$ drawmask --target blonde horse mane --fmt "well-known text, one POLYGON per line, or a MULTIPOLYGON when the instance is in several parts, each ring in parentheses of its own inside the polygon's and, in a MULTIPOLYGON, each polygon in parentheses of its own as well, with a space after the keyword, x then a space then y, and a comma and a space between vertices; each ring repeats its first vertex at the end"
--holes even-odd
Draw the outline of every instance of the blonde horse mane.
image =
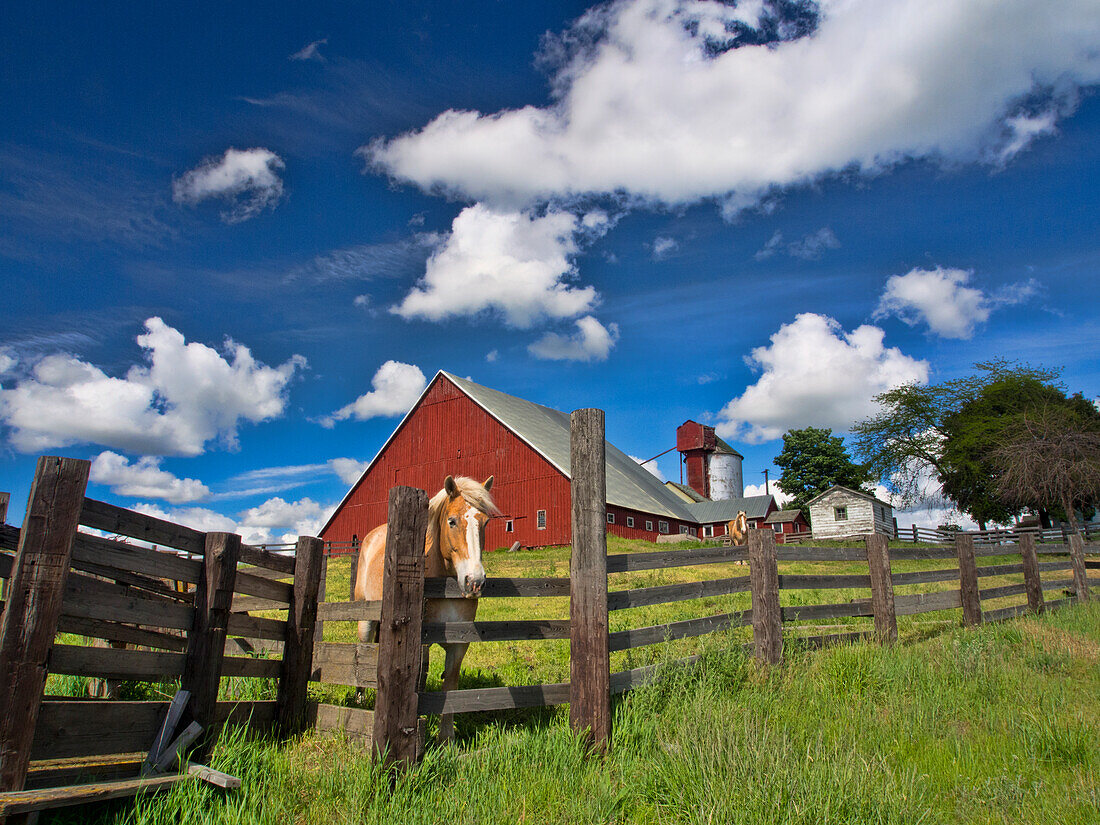
MULTIPOLYGON (((453 479, 460 494, 466 502, 475 507, 480 511, 489 515, 499 516, 500 512, 489 491, 485 489, 482 483, 468 477, 458 476, 453 479)), ((437 547, 441 527, 442 515, 449 497, 444 487, 429 500, 428 512, 429 516, 428 537, 428 545, 437 547)))

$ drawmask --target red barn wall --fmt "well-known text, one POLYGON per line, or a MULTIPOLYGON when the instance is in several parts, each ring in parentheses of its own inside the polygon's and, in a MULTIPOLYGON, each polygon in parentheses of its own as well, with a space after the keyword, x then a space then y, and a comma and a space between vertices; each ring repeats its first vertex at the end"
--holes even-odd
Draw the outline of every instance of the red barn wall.
POLYGON ((486 532, 486 546, 490 549, 509 546, 517 539, 524 546, 567 544, 571 541, 570 500, 569 482, 563 474, 441 376, 412 414, 402 424, 362 480, 354 488, 323 534, 325 541, 344 542, 356 537, 360 540, 373 528, 385 522, 389 490, 393 485, 407 485, 427 490, 430 496, 441 489, 446 475, 465 475, 481 480, 494 475, 493 495, 505 518, 490 520, 486 532), (536 510, 547 510, 546 530, 536 529, 536 510), (515 532, 505 533, 505 519, 512 519, 515 532))

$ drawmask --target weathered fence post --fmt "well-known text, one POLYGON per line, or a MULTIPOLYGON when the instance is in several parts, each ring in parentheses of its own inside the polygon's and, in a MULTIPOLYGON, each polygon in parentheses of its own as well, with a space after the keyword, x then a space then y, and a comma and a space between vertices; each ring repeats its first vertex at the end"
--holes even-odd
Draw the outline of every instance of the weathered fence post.
POLYGON ((1021 552, 1025 586, 1029 609, 1036 614, 1044 611, 1044 600, 1037 556, 1035 535, 1029 531, 1019 534, 1019 544, 1021 552))
POLYGON ((77 530, 90 468, 89 461, 54 457, 41 457, 38 461, 19 540, 0 632, 0 792, 22 790, 27 773, 33 736, 47 675, 47 662, 57 630, 71 558, 73 540, 77 530))
POLYGON ((306 712, 308 683, 312 665, 318 600, 324 544, 320 538, 300 536, 296 545, 294 581, 288 615, 283 653, 283 666, 277 695, 276 716, 277 727, 283 735, 293 735, 302 729, 306 712))
POLYGON ((349 601, 355 600, 355 589, 360 557, 360 549, 358 545, 353 545, 350 562, 349 585, 349 601))
POLYGON ((911 525, 912 531, 912 540, 915 544, 919 542, 919 535, 917 525, 916 527, 915 523, 911 525))
POLYGON ((241 542, 239 534, 212 532, 206 534, 202 573, 196 586, 195 597, 195 618, 193 628, 189 635, 180 689, 190 691, 191 698, 181 726, 185 727, 191 722, 197 722, 208 735, 215 721, 218 690, 222 671, 223 657, 241 542))
POLYGON ((609 634, 607 594, 605 421, 603 410, 589 408, 576 410, 571 415, 571 463, 572 547, 570 567, 570 724, 573 730, 579 732, 587 730, 590 743, 603 750, 611 733, 609 634))
POLYGON ((10 493, 6 492, 0 492, 0 524, 6 524, 6 519, 10 498, 10 493))
MULTIPOLYGON (((331 546, 328 553, 322 550, 322 556, 320 564, 319 583, 316 602, 324 602, 327 597, 326 593, 328 564, 331 551, 331 546)), ((316 621, 314 634, 317 641, 323 641, 324 621, 316 621)))
POLYGON ((1069 535, 1069 546, 1073 572, 1074 588, 1077 601, 1088 601, 1090 597, 1087 579, 1087 569, 1085 565, 1084 546, 1083 539, 1079 533, 1075 532, 1069 535))
POLYGON ((866 537, 866 549, 868 561, 872 596, 872 605, 876 634, 881 642, 895 642, 898 637, 893 584, 888 549, 888 536, 877 533, 872 533, 866 537))
POLYGON ((412 765, 417 759, 419 740, 418 717, 418 687, 421 663, 421 644, 424 596, 424 546, 427 527, 427 494, 416 488, 400 486, 390 489, 378 649, 377 690, 374 715, 373 742, 378 754, 388 761, 412 765))
POLYGON ((781 663, 783 650, 782 629, 782 614, 779 599, 779 586, 777 558, 774 534, 771 529, 754 529, 748 531, 748 557, 749 561, 753 627, 754 654, 757 659, 770 664, 781 663))
POLYGON ((959 532, 955 537, 955 546, 959 565, 960 587, 960 596, 964 622, 968 626, 981 624, 982 619, 980 598, 973 540, 973 535, 959 532))

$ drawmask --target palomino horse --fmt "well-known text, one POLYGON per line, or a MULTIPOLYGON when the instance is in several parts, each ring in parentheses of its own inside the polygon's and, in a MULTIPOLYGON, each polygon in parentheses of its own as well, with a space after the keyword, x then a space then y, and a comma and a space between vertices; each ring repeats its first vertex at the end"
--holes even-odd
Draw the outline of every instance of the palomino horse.
POLYGON ((727 527, 727 531, 731 538, 734 546, 742 546, 746 545, 748 528, 746 514, 744 511, 739 511, 735 519, 730 521, 727 527))
MULTIPOLYGON (((464 599, 427 599, 423 621, 430 623, 473 621, 485 575, 481 559, 485 527, 489 518, 499 512, 489 492, 493 483, 492 475, 483 484, 469 478, 447 476, 443 489, 429 501, 428 526, 425 538, 425 577, 455 577, 462 588, 464 599)), ((361 547, 354 594, 356 600, 381 600, 387 525, 381 525, 366 535, 361 547)), ((469 643, 442 643, 446 655, 443 676, 443 690, 452 690, 457 687, 460 667, 469 643)), ((377 641, 378 621, 359 622, 359 638, 361 642, 377 641)), ((453 715, 448 714, 441 717, 439 739, 443 740, 453 738, 453 715)))

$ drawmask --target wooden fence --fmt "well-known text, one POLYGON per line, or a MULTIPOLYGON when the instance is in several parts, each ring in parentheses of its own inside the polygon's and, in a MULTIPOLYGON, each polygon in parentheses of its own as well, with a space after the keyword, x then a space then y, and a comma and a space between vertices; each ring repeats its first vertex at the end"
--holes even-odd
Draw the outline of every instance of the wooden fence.
POLYGON ((53 695, 47 690, 48 676, 83 676, 108 687, 120 680, 175 684, 190 697, 173 727, 205 734, 207 747, 225 721, 295 733, 317 716, 307 704, 306 684, 312 669, 314 623, 321 570, 322 541, 300 538, 293 556, 246 546, 236 534, 202 532, 84 497, 89 462, 45 456, 39 460, 22 529, 0 526, 0 578, 8 579, 0 636, 0 816, 134 793, 143 787, 160 788, 204 770, 141 778, 137 775, 159 734, 168 714, 170 693, 161 701, 126 701, 53 695), (269 701, 218 701, 223 679, 261 679, 277 681, 277 698, 269 701), (281 659, 233 654, 267 641, 280 645, 281 659), (285 610, 286 619, 249 615, 254 610, 285 610), (93 645, 73 644, 62 633, 93 639, 93 645), (78 778, 98 780, 79 787, 56 788, 78 778))
MULTIPOLYGON (((886 536, 870 536, 860 548, 776 546, 772 530, 751 530, 747 548, 711 547, 606 555, 603 413, 580 409, 572 417, 573 550, 569 578, 490 578, 483 584, 482 599, 569 597, 570 619, 422 623, 424 598, 461 598, 455 579, 425 579, 423 549, 428 497, 423 491, 401 487, 391 489, 382 601, 324 602, 323 541, 301 537, 292 556, 246 545, 235 535, 197 531, 84 497, 89 462, 55 458, 40 459, 23 528, 0 527, 0 578, 10 578, 0 631, 0 788, 0 814, 20 811, 17 793, 25 787, 58 785, 80 775, 133 773, 161 727, 169 703, 65 698, 45 695, 48 674, 94 676, 104 680, 175 680, 192 695, 187 717, 211 733, 228 720, 291 733, 307 726, 342 729, 398 763, 411 764, 420 754, 425 714, 454 714, 570 703, 570 724, 602 749, 611 735, 610 697, 655 678, 657 665, 611 671, 611 653, 751 626, 753 655, 766 663, 780 662, 794 622, 812 634, 796 636, 798 646, 814 646, 866 636, 889 642, 897 638, 897 617, 959 609, 966 625, 995 621, 1088 598, 1089 575, 1100 563, 1085 556, 1100 549, 1073 536, 1064 546, 1041 543, 1025 532, 1011 545, 980 545, 972 534, 956 534, 952 545, 888 550, 886 536), (436 642, 492 642, 570 639, 569 682, 440 691, 424 690, 422 648, 436 642), (610 616, 618 610, 745 594, 745 608, 610 632, 610 616), (733 563, 748 564, 742 575, 628 589, 609 589, 609 578, 621 573, 733 563), (307 703, 307 681, 376 689, 375 711, 307 703), (248 702, 217 701, 223 677, 276 679, 277 700, 248 702), (326 644, 318 634, 327 622, 379 621, 379 644, 326 644), (809 605, 784 593, 855 589, 859 598, 809 605), (784 573, 779 565, 794 562, 845 563, 846 573, 784 573), (59 632, 100 639, 98 648, 58 641, 59 632), (821 633, 815 622, 846 621, 840 633, 821 633), (1014 597, 1022 601, 983 611, 982 601, 1014 597), (982 587, 983 578, 1017 576, 1012 584, 982 587), (984 558, 1017 554, 1020 560, 982 564, 984 558), (930 571, 909 562, 951 561, 930 571), (260 649, 280 658, 236 654, 260 649)), ((165 777, 120 782, 168 783, 165 777)))

